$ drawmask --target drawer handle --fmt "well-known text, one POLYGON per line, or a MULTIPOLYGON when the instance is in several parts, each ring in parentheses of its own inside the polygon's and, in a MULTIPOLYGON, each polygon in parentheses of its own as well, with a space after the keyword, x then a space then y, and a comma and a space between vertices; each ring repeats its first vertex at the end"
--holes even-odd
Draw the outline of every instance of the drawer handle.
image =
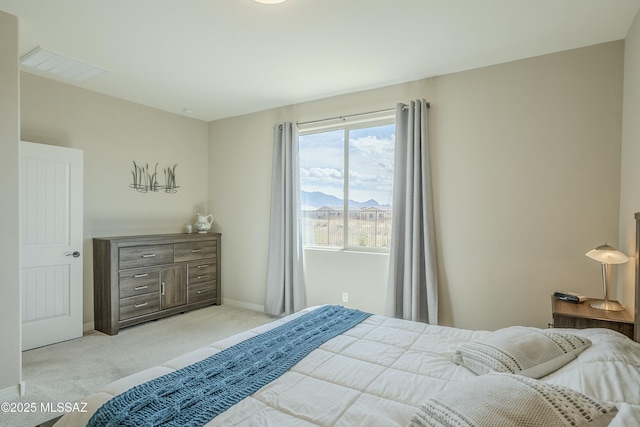
POLYGON ((154 253, 152 254, 141 254, 142 258, 153 258, 157 256, 158 255, 154 253))
POLYGON ((147 277, 150 275, 147 273, 143 273, 145 274, 136 274, 132 277, 135 278, 140 278, 147 277))
POLYGON ((198 265, 197 268, 199 269, 203 268, 207 268, 210 266, 207 264, 203 264, 205 265, 198 265))
POLYGON ((134 308, 139 308, 147 306, 149 303, 147 302, 145 303, 140 304, 136 304, 135 303, 134 308))
POLYGON ((201 252, 204 250, 202 249, 192 249, 192 253, 196 253, 201 252))
POLYGON ((201 294, 209 292, 209 290, 201 290, 197 291, 197 294, 201 294))
POLYGON ((209 277, 209 275, 204 275, 200 276, 197 276, 197 279, 203 279, 209 277))
POLYGON ((147 289, 148 287, 148 285, 144 285, 146 286, 139 286, 134 288, 134 290, 138 291, 139 290, 147 289))
POLYGON ((162 282, 161 285, 161 295, 163 295, 164 297, 165 293, 165 282, 162 282))

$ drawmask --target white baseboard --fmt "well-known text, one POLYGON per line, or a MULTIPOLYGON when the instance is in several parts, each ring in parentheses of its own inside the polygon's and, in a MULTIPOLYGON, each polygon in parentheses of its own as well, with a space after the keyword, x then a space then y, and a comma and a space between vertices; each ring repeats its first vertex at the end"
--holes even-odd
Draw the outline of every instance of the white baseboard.
POLYGON ((83 332, 91 331, 95 329, 95 325, 94 321, 90 321, 92 322, 83 323, 83 332))
POLYGON ((222 304, 232 306, 249 310, 264 313, 264 306, 255 304, 248 303, 241 301, 226 298, 222 298, 222 304))
POLYGON ((19 397, 24 396, 25 392, 25 382, 20 382, 20 383, 6 389, 0 390, 0 400, 5 402, 10 401, 19 397))

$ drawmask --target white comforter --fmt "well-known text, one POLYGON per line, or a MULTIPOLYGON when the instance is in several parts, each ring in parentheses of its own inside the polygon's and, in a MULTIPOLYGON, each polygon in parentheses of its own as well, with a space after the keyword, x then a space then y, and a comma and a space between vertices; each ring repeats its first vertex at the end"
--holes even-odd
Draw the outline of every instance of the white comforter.
MULTIPOLYGON (((457 345, 480 337, 489 332, 465 330, 406 321, 374 315, 345 333, 327 342, 296 365, 288 372, 212 420, 207 426, 249 425, 254 426, 406 426, 420 403, 452 384, 476 376, 465 368, 450 362, 457 345)), ((600 400, 614 402, 620 411, 612 423, 612 427, 640 426, 640 345, 615 332, 602 329, 571 330, 569 332, 590 338, 593 344, 573 361, 542 380, 568 386, 600 400)), ((113 383, 87 399, 89 412, 66 414, 55 427, 83 427, 94 411, 108 399, 134 386, 205 358, 240 341, 268 330, 302 314, 302 312, 231 337, 113 383)))

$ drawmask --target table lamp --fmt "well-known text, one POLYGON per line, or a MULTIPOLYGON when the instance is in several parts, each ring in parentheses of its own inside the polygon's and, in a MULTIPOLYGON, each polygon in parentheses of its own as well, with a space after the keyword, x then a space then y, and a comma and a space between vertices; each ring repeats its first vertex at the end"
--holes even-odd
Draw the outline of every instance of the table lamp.
POLYGON ((609 294, 611 270, 610 267, 611 264, 622 264, 627 262, 629 258, 623 253, 617 250, 613 247, 606 244, 597 247, 586 253, 586 256, 601 263, 602 267, 602 275, 604 296, 604 300, 591 303, 591 307, 598 309, 613 311, 622 311, 625 309, 618 302, 609 300, 609 294))

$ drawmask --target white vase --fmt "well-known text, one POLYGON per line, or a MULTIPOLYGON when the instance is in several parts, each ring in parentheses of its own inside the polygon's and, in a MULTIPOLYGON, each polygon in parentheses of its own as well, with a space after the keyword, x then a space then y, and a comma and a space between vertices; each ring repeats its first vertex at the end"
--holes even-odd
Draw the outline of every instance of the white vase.
POLYGON ((200 214, 199 212, 194 215, 198 218, 194 225, 194 227, 198 233, 207 233, 210 228, 213 221, 213 218, 212 214, 204 215, 200 214))

